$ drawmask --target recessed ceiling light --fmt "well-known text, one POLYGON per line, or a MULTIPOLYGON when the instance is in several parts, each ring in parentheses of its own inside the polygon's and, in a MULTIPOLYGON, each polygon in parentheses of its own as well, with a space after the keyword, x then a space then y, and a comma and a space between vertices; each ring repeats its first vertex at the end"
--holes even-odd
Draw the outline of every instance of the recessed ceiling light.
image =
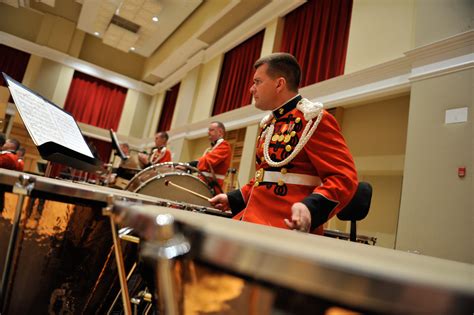
POLYGON ((131 51, 135 51, 135 47, 131 46, 133 47, 130 47, 130 49, 131 51))
POLYGON ((100 33, 98 32, 94 32, 95 37, 96 36, 100 36, 100 33))
POLYGON ((157 22, 159 21, 157 20, 159 20, 157 16, 153 16, 152 19, 152 21, 157 22))

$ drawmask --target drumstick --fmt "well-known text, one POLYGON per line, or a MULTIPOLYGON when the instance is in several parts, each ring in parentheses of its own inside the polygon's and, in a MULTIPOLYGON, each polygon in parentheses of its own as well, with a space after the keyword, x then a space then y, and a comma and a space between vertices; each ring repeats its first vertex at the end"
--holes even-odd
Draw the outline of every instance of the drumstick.
POLYGON ((205 196, 193 191, 183 187, 176 184, 175 184, 169 180, 166 180, 165 183, 166 186, 170 185, 182 190, 183 190, 194 195, 198 197, 206 200, 207 202, 209 199, 209 198, 205 196))

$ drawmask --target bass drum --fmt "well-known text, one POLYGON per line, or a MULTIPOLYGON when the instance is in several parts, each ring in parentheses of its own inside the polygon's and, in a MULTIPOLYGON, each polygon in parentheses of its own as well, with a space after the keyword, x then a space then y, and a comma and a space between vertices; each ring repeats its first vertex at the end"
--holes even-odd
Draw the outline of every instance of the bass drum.
POLYGON ((185 190, 189 190, 209 198, 214 197, 214 191, 202 180, 198 177, 189 173, 195 173, 200 174, 199 170, 184 163, 179 163, 167 162, 150 166, 140 172, 132 178, 125 189, 129 191, 174 201, 187 203, 201 206, 210 207, 210 203, 206 200, 195 195, 185 190), (177 185, 186 189, 181 189, 177 185))

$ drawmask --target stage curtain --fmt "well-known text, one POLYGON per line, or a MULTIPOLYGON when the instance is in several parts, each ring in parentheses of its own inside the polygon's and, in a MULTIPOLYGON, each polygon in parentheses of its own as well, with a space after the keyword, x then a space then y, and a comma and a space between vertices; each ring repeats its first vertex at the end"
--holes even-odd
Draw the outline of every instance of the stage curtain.
POLYGON ((99 159, 104 163, 108 163, 109 161, 112 150, 112 146, 111 142, 106 141, 90 137, 85 137, 86 142, 91 150, 91 151, 95 157, 99 159))
POLYGON ((164 101, 158 126, 156 132, 164 131, 168 131, 170 129, 173 116, 180 87, 180 82, 179 84, 174 85, 171 89, 167 90, 164 101))
POLYGON ((222 68, 212 115, 215 115, 236 109, 251 103, 251 95, 248 89, 252 86, 253 70, 253 63, 260 57, 264 34, 264 31, 261 31, 244 42, 226 53, 224 57, 222 68))
POLYGON ((282 38, 281 51, 291 53, 296 57, 302 68, 302 74, 301 87, 326 80, 343 74, 344 70, 347 48, 353 0, 310 0, 285 16, 284 21, 284 27, 282 38))
MULTIPOLYGON (((21 83, 23 79, 30 58, 30 54, 2 44, 0 44, 0 72, 4 72, 17 81, 21 83)), ((0 76, 0 86, 7 86, 2 74, 0 76)))
MULTIPOLYGON (((97 174, 83 171, 71 168, 63 164, 53 162, 49 177, 55 178, 60 177, 70 178, 76 180, 97 179, 97 174)), ((85 136, 84 138, 91 151, 93 155, 104 163, 108 163, 109 161, 112 150, 112 146, 111 142, 109 142, 90 137, 85 136)))
POLYGON ((117 130, 127 93, 127 89, 77 71, 74 74, 68 93, 64 109, 68 112, 72 114, 76 121, 106 129, 112 129, 117 130))

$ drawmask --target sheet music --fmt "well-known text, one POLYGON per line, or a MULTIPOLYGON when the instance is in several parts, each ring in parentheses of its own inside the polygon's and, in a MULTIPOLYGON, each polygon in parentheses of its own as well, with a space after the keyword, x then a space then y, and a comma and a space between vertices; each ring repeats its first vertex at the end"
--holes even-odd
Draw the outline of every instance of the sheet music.
POLYGON ((72 150, 93 158, 93 156, 82 135, 73 117, 30 91, 12 81, 7 79, 11 93, 22 119, 31 136, 34 143, 38 146, 50 141, 61 145, 72 150))

